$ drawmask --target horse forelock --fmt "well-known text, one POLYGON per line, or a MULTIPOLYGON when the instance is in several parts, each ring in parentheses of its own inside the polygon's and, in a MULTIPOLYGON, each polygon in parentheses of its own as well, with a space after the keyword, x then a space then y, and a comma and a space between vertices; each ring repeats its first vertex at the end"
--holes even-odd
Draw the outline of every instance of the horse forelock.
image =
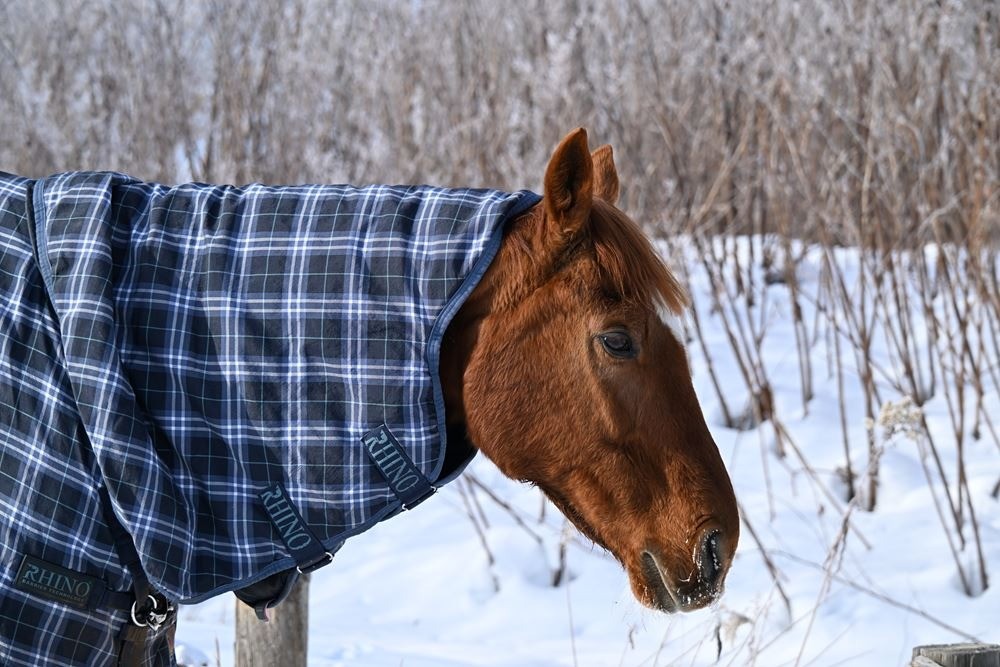
POLYGON ((592 206, 590 231, 599 271, 606 288, 620 298, 640 306, 653 309, 665 316, 679 316, 690 303, 686 292, 636 223, 614 206, 596 198, 592 206))

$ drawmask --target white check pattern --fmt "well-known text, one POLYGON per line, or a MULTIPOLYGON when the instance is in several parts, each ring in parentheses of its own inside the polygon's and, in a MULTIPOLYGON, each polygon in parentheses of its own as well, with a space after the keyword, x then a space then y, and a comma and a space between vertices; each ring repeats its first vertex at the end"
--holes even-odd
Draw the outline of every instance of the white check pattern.
MULTIPOLYGON (((398 186, 219 187, 196 184, 168 187, 113 173, 68 173, 36 181, 0 176, 0 664, 98 664, 110 654, 119 619, 110 614, 87 620, 87 614, 11 590, 11 582, 24 553, 104 579, 116 590, 127 590, 131 578, 120 566, 101 516, 97 487, 107 486, 118 518, 133 538, 150 582, 172 600, 193 602, 240 587, 295 565, 256 499, 259 491, 280 480, 313 532, 331 549, 398 510, 398 502, 361 447, 361 435, 384 421, 427 479, 438 480, 444 456, 443 409, 436 369, 443 330, 497 252, 504 223, 538 201, 536 194, 398 186)), ((150 665, 166 659, 154 645, 150 665)))

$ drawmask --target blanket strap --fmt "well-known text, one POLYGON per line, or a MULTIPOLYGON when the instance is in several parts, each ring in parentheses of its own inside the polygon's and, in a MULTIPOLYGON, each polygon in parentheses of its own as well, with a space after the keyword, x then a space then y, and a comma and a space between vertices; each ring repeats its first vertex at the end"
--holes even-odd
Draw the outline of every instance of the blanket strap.
POLYGON ((118 637, 122 644, 119 650, 118 667, 138 667, 143 663, 145 642, 150 629, 155 633, 166 623, 172 622, 175 609, 164 596, 153 588, 141 566, 139 554, 130 536, 117 518, 113 511, 109 494, 105 486, 101 486, 99 490, 103 513, 121 563, 128 569, 133 579, 133 590, 131 594, 115 592, 119 604, 126 599, 130 618, 123 627, 118 637))
MULTIPOLYGON (((154 590, 140 564, 140 557, 130 536, 113 511, 109 492, 105 486, 99 486, 99 492, 103 515, 112 537, 120 561, 133 577, 133 592, 114 591, 105 585, 92 586, 92 593, 87 600, 71 600, 70 602, 88 609, 105 608, 128 612, 130 619, 119 634, 122 645, 119 650, 119 667, 139 667, 143 661, 143 651, 148 631, 156 632, 166 623, 172 623, 175 609, 162 593, 154 590)), ((27 189, 27 200, 33 202, 33 207, 28 207, 28 233, 31 240, 37 265, 42 276, 49 307, 55 315, 52 303, 52 270, 46 251, 47 244, 44 224, 38 224, 44 217, 37 214, 45 210, 40 188, 37 192, 30 184, 27 189)), ((42 561, 33 561, 26 555, 21 567, 34 564, 51 571, 56 565, 42 561)), ((88 456, 89 447, 83 446, 83 456, 88 456)), ((86 577, 94 582, 100 580, 86 577)), ((52 597, 51 593, 43 597, 52 597)))
POLYGON ((379 471, 400 503, 400 508, 405 511, 411 509, 435 493, 437 489, 417 467, 385 422, 361 436, 361 440, 368 457, 379 471))
POLYGON ((332 562, 333 554, 325 548, 322 542, 302 517, 282 483, 276 482, 258 494, 265 512, 295 561, 298 574, 308 574, 332 562))

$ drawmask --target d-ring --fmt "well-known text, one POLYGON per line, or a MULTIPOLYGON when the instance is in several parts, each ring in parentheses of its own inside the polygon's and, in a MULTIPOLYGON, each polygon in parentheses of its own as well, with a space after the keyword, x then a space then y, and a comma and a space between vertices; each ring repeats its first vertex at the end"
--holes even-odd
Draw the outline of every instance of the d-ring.
MULTIPOLYGON (((141 622, 137 619, 137 612, 136 605, 138 604, 138 600, 133 602, 130 613, 132 622, 139 627, 150 627, 149 621, 141 622)), ((147 595, 147 599, 152 602, 152 607, 147 614, 155 612, 157 605, 157 601, 155 597, 151 595, 147 595)))

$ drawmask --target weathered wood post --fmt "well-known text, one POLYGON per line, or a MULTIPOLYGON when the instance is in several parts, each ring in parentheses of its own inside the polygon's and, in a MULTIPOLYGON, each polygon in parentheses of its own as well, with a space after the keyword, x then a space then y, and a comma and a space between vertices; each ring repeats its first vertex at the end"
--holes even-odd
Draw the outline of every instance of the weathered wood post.
POLYGON ((927 645, 914 648, 912 658, 911 667, 1000 667, 1000 645, 992 645, 971 643, 944 645, 927 645))
POLYGON ((273 667, 277 665, 284 667, 306 667, 307 661, 308 627, 308 605, 309 575, 299 576, 298 582, 285 600, 271 610, 269 622, 261 622, 250 607, 237 600, 235 667, 273 667))

